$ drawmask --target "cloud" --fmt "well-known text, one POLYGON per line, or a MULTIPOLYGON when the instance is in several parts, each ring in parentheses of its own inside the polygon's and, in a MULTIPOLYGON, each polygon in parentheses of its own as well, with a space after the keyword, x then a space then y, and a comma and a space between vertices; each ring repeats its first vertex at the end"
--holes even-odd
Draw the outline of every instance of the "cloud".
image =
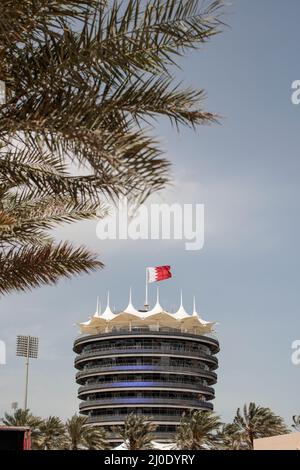
MULTIPOLYGON (((254 182, 250 178, 242 181, 237 177, 225 178, 200 184, 197 180, 186 179, 189 175, 184 172, 177 174, 172 187, 160 193, 153 195, 145 204, 149 208, 151 204, 205 204, 205 247, 219 252, 256 251, 263 253, 277 248, 280 238, 272 226, 277 205, 273 203, 279 198, 278 187, 267 187, 264 183, 254 182)), ((159 242, 151 240, 99 240, 96 235, 97 221, 88 221, 65 226, 54 231, 55 235, 58 239, 67 239, 79 244, 87 245, 101 255, 118 256, 125 251, 129 254, 137 251, 142 252, 150 248, 155 250, 158 246, 168 251, 184 250, 184 241, 172 240, 160 240, 159 242)), ((279 197, 282 204, 286 195, 282 187, 279 197)))

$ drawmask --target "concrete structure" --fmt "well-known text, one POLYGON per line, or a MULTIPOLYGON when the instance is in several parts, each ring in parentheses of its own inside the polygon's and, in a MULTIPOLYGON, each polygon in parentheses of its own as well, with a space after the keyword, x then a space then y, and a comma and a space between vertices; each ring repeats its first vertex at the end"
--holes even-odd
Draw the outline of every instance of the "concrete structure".
POLYGON ((272 437, 262 438, 254 440, 254 450, 300 450, 300 432, 296 432, 288 434, 282 435, 272 437))
MULTIPOLYGON (((86 322, 80 324, 81 336, 75 340, 74 349, 76 355, 75 366, 78 370, 76 380, 79 385, 78 397, 81 399, 80 412, 88 416, 88 422, 94 425, 103 426, 108 430, 114 425, 122 424, 129 413, 141 413, 157 424, 157 430, 152 439, 162 442, 171 442, 183 413, 191 409, 213 410, 211 401, 215 398, 213 386, 217 380, 216 371, 218 364, 216 354, 219 350, 219 343, 212 335, 214 323, 207 322, 201 319, 194 306, 193 314, 189 315, 183 308, 182 299, 179 310, 173 314, 165 311, 160 305, 158 297, 155 307, 149 311, 138 311, 133 307, 130 294, 129 305, 125 310, 115 314, 110 310, 109 299, 105 311, 101 314, 98 307, 96 313, 86 322)), ((110 434, 110 442, 120 442, 116 435, 110 434)))

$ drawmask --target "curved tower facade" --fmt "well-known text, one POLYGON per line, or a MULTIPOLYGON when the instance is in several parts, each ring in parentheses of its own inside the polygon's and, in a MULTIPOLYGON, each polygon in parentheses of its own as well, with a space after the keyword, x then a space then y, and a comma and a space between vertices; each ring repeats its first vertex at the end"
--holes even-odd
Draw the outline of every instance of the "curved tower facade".
POLYGON ((218 364, 216 356, 219 350, 219 343, 211 334, 214 324, 201 319, 195 310, 192 315, 187 314, 181 305, 177 313, 173 314, 167 312, 160 306, 159 301, 151 311, 136 311, 130 301, 128 308, 117 314, 112 313, 108 305, 103 315, 98 312, 87 322, 80 324, 82 334, 74 341, 75 366, 78 370, 76 380, 79 385, 80 412, 88 416, 88 424, 103 426, 110 432, 110 441, 120 442, 111 430, 112 426, 121 425, 129 413, 139 413, 147 417, 158 426, 152 439, 161 442, 172 441, 183 412, 194 409, 213 410, 214 386, 217 380, 216 371, 218 364))

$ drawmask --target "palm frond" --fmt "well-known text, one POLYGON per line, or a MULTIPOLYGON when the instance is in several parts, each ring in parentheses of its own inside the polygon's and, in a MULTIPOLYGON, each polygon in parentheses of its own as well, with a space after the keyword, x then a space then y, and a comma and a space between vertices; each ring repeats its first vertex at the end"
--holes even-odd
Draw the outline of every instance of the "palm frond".
POLYGON ((87 417, 83 416, 79 416, 75 414, 71 418, 67 420, 66 424, 67 440, 67 448, 71 450, 85 449, 94 450, 99 450, 107 448, 106 433, 103 428, 95 428, 92 426, 87 425, 87 417))
POLYGON ((214 414, 213 412, 200 410, 195 410, 183 415, 180 425, 177 431, 176 440, 177 444, 180 449, 208 449, 214 447, 217 440, 217 432, 222 424, 218 415, 214 414))
POLYGON ((27 197, 13 195, 5 201, 7 202, 4 206, 5 214, 12 222, 8 225, 1 227, 1 233, 0 246, 16 245, 17 243, 44 244, 50 241, 47 231, 58 225, 97 218, 104 218, 108 213, 108 209, 103 205, 88 203, 74 203, 75 200, 58 197, 49 197, 45 198, 27 197))
MULTIPOLYGON (((59 36, 44 37, 44 42, 33 49, 22 48, 9 57, 11 98, 3 109, 0 121, 0 138, 9 142, 12 135, 20 137, 24 133, 29 140, 30 145, 39 138, 46 144, 51 152, 55 147, 62 158, 68 146, 82 163, 88 156, 100 165, 103 159, 113 161, 115 169, 120 166, 120 160, 115 156, 125 154, 124 141, 133 139, 143 144, 148 137, 143 131, 136 132, 133 127, 149 121, 150 116, 168 116, 176 126, 183 125, 195 126, 216 120, 216 116, 203 108, 204 92, 174 86, 167 65, 172 56, 181 53, 184 47, 193 47, 209 38, 219 30, 220 22, 218 16, 222 1, 208 2, 201 8, 199 0, 150 0, 143 9, 139 0, 130 0, 124 8, 123 2, 116 1, 93 11, 76 31, 66 27, 59 36), (138 65, 132 51, 142 56, 138 65), (164 67, 157 69, 157 57, 164 67), (148 51, 152 51, 155 63, 148 56, 148 51)), ((162 166, 148 165, 149 179, 143 179, 142 190, 146 195, 167 184, 167 165, 160 159, 162 166)), ((124 175, 133 173, 138 162, 138 157, 127 166, 124 175)), ((151 139, 150 156, 155 145, 155 139, 151 139)))
POLYGON ((31 1, 25 0, 2 0, 0 6, 0 43, 10 45, 16 43, 20 44, 25 43, 27 44, 29 39, 32 41, 40 41, 41 34, 54 35, 57 29, 61 29, 65 26, 68 20, 76 19, 77 20, 85 20, 88 13, 91 9, 99 6, 99 1, 91 0, 49 0, 46 2, 42 0, 31 1))
POLYGON ((18 290, 23 291, 47 284, 54 284, 62 277, 69 277, 85 272, 89 272, 103 267, 103 264, 96 257, 83 247, 75 248, 70 243, 61 243, 57 245, 53 243, 43 246, 23 246, 10 250, 6 253, 0 253, 0 294, 18 290))
MULTIPOLYGON (((161 157, 161 153, 155 141, 141 130, 136 130, 128 133, 104 130, 103 132, 90 130, 85 127, 77 127, 75 131, 66 121, 59 126, 54 120, 52 125, 57 127, 44 129, 43 125, 38 122, 31 121, 28 125, 27 137, 29 145, 34 149, 37 128, 49 146, 49 151, 75 159, 81 163, 88 162, 94 175, 72 177, 66 176, 61 179, 60 175, 42 172, 31 166, 12 166, 13 170, 7 169, 12 181, 16 178, 21 182, 27 179, 28 183, 58 193, 86 196, 97 200, 101 194, 108 197, 112 197, 120 195, 130 195, 134 197, 145 197, 153 192, 164 188, 168 182, 169 161, 161 157), (22 171, 17 170, 20 167, 22 171)), ((4 176, 7 166, 5 159, 2 164, 4 176)), ((0 161, 0 175, 1 173, 1 159, 0 161)))
POLYGON ((124 425, 120 426, 115 426, 113 429, 122 439, 126 445, 128 450, 143 450, 151 448, 151 441, 153 433, 156 429, 157 426, 152 422, 148 420, 146 416, 130 413, 126 418, 124 425))
POLYGON ((245 404, 242 410, 238 408, 233 424, 237 426, 245 441, 250 449, 253 449, 254 439, 273 436, 281 434, 285 434, 290 432, 283 419, 277 415, 269 408, 257 405, 252 401, 249 405, 245 404))
POLYGON ((2 248, 0 274, 0 294, 15 289, 25 290, 39 285, 56 282, 61 276, 68 276, 103 266, 93 254, 82 248, 76 249, 67 244, 54 245, 48 232, 55 225, 95 217, 96 207, 103 213, 103 200, 113 202, 119 195, 133 198, 138 202, 144 201, 151 193, 163 189, 169 182, 169 163, 163 155, 159 141, 151 134, 157 118, 166 117, 179 130, 181 126, 194 127, 217 121, 217 116, 204 108, 205 93, 176 83, 172 72, 180 56, 206 42, 222 30, 223 0, 111 0, 35 0, 3 0, 0 5, 0 78, 6 85, 6 102, 0 105, 0 244, 2 248))

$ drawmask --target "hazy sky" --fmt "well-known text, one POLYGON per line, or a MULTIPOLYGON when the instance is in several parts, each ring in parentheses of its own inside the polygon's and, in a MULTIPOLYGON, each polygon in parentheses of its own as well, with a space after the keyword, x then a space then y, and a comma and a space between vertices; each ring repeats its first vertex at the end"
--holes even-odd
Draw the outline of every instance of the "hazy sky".
MULTIPOLYGON (((299 151, 300 107, 291 104, 291 83, 300 77, 300 64, 298 54, 300 39, 299 17, 300 13, 300 0, 241 0, 230 2, 226 19, 231 27, 200 51, 190 54, 183 63, 184 71, 178 74, 186 83, 205 89, 207 93, 206 108, 223 116, 221 125, 200 128, 196 134, 186 129, 177 136, 167 122, 160 122, 157 131, 172 162, 175 188, 161 196, 161 200, 185 203, 204 203, 206 212, 206 237, 204 250, 197 252, 186 252, 182 242, 132 242, 122 241, 101 242, 96 239, 94 222, 67 228, 68 237, 79 243, 86 242, 98 252, 107 267, 101 272, 22 295, 9 295, 0 301, 0 339, 7 343, 7 366, 0 366, 0 416, 16 401, 23 406, 24 361, 15 357, 15 335, 20 334, 38 335, 40 339, 40 359, 31 363, 29 406, 34 413, 44 416, 51 414, 66 418, 79 409, 74 376, 72 344, 78 332, 73 322, 86 320, 95 310, 97 294, 104 303, 107 289, 111 291, 112 303, 116 309, 127 306, 129 285, 133 287, 134 304, 138 307, 143 303, 145 267, 166 264, 173 265, 174 278, 161 284, 161 303, 169 308, 178 305, 181 287, 183 291, 185 308, 191 310, 193 294, 197 297, 198 309, 205 319, 219 321, 217 332, 221 347, 215 405, 215 410, 225 419, 231 419, 237 407, 250 400, 272 408, 291 423, 291 416, 300 412, 299 392, 300 367, 291 363, 291 342, 300 338, 299 261, 300 158, 299 151)), ((150 293, 153 302, 156 289, 151 288, 150 293)))

